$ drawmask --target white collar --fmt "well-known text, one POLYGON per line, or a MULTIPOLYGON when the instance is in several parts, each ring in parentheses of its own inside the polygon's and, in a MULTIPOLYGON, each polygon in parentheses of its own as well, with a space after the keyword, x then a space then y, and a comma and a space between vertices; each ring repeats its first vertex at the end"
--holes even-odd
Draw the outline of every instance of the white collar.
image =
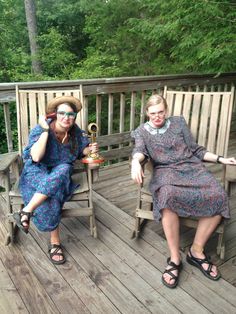
POLYGON ((169 119, 168 118, 165 120, 165 124, 160 128, 156 128, 152 126, 149 122, 147 122, 144 124, 144 128, 151 134, 153 135, 160 134, 164 134, 167 130, 169 127, 171 123, 169 119))

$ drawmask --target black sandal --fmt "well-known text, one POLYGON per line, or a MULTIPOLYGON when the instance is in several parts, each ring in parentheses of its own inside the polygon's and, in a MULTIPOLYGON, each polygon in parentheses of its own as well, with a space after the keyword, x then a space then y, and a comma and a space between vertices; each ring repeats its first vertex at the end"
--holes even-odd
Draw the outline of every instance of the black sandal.
POLYGON ((66 260, 63 253, 62 254, 62 246, 59 244, 50 244, 48 250, 51 262, 54 264, 59 265, 65 263, 66 260), (56 260, 52 258, 55 256, 64 257, 60 260, 56 260), (51 251, 54 249, 54 250, 52 253, 51 251), (60 251, 61 249, 61 252, 58 251, 60 251))
POLYGON ((23 210, 21 210, 21 211, 13 213, 13 217, 17 226, 18 226, 20 230, 27 234, 29 230, 30 223, 30 219, 32 215, 32 212, 27 212, 23 210), (23 215, 28 217, 22 220, 23 215), (28 225, 24 225, 25 222, 28 225))
POLYGON ((186 261, 190 264, 196 267, 201 270, 202 273, 208 278, 212 280, 216 281, 220 279, 221 275, 217 269, 217 274, 218 275, 214 276, 211 275, 212 269, 213 264, 208 260, 210 259, 206 257, 202 259, 194 257, 191 252, 191 250, 189 250, 189 252, 186 257, 186 261), (203 268, 202 264, 205 264, 203 263, 208 264, 208 268, 206 269, 203 268))
POLYGON ((163 274, 162 277, 162 283, 169 288, 174 288, 178 285, 179 277, 181 271, 183 266, 182 262, 178 265, 171 261, 169 256, 168 260, 167 258, 167 263, 169 266, 173 266, 169 269, 166 269, 163 274), (166 273, 169 274, 171 276, 171 280, 173 279, 175 280, 174 283, 171 284, 166 282, 166 281, 163 275, 166 273), (177 273, 179 274, 175 275, 171 272, 175 271, 176 270, 179 272, 177 273))

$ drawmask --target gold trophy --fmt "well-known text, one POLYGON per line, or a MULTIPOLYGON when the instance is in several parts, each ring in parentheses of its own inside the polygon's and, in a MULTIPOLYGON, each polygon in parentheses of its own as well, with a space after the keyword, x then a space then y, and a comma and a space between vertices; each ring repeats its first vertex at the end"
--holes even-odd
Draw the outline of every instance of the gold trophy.
MULTIPOLYGON (((99 164, 104 162, 104 158, 98 153, 94 153, 90 152, 87 156, 82 159, 82 163, 87 164, 89 164, 90 169, 91 168, 95 168, 99 167, 98 163, 99 164)), ((90 123, 88 126, 88 133, 92 134, 89 136, 91 139, 91 143, 95 143, 96 141, 96 134, 98 131, 98 127, 96 123, 90 123)))

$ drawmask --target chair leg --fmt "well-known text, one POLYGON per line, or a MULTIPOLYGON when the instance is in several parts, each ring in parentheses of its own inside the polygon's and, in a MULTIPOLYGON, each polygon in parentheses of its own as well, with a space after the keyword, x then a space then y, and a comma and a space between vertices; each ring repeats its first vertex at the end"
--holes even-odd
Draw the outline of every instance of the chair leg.
POLYGON ((88 202, 88 207, 92 208, 92 215, 90 217, 90 232, 91 236, 94 236, 92 237, 97 238, 97 231, 96 220, 95 216, 93 203, 92 199, 92 195, 90 195, 88 202))
POLYGON ((6 237, 5 238, 5 244, 4 242, 5 246, 7 246, 12 242, 12 238, 10 234, 11 233, 7 233, 6 237))
MULTIPOLYGON (((5 182, 6 200, 7 214, 12 214, 12 208, 9 195, 10 189, 10 173, 8 168, 6 175, 5 176, 5 182)), ((5 244, 6 246, 13 242, 14 234, 14 225, 12 220, 8 219, 8 232, 5 239, 5 244)))
POLYGON ((224 229, 222 234, 221 232, 218 237, 217 251, 217 255, 221 256, 220 257, 220 259, 224 260, 225 254, 225 248, 224 233, 224 229))
POLYGON ((133 230, 131 235, 131 239, 138 238, 139 234, 140 224, 140 220, 141 220, 140 218, 136 216, 135 219, 135 223, 134 230, 133 230))
POLYGON ((18 228, 10 218, 7 219, 9 219, 8 224, 8 232, 5 238, 5 244, 7 247, 10 243, 12 244, 14 243, 16 239, 16 235, 17 233, 19 228, 18 228))
POLYGON ((91 236, 94 236, 92 237, 97 238, 97 228, 96 223, 95 216, 94 213, 91 217, 90 215, 90 232, 91 236))

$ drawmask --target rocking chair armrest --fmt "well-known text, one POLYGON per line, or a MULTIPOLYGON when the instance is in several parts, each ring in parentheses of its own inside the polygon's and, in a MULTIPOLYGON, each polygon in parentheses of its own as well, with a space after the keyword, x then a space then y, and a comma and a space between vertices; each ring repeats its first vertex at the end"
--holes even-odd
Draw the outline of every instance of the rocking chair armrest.
POLYGON ((0 173, 5 173, 9 168, 11 166, 16 162, 19 156, 19 153, 17 152, 12 152, 10 153, 0 154, 0 173))
POLYGON ((236 166, 234 165, 226 165, 226 180, 230 182, 236 182, 236 166))

